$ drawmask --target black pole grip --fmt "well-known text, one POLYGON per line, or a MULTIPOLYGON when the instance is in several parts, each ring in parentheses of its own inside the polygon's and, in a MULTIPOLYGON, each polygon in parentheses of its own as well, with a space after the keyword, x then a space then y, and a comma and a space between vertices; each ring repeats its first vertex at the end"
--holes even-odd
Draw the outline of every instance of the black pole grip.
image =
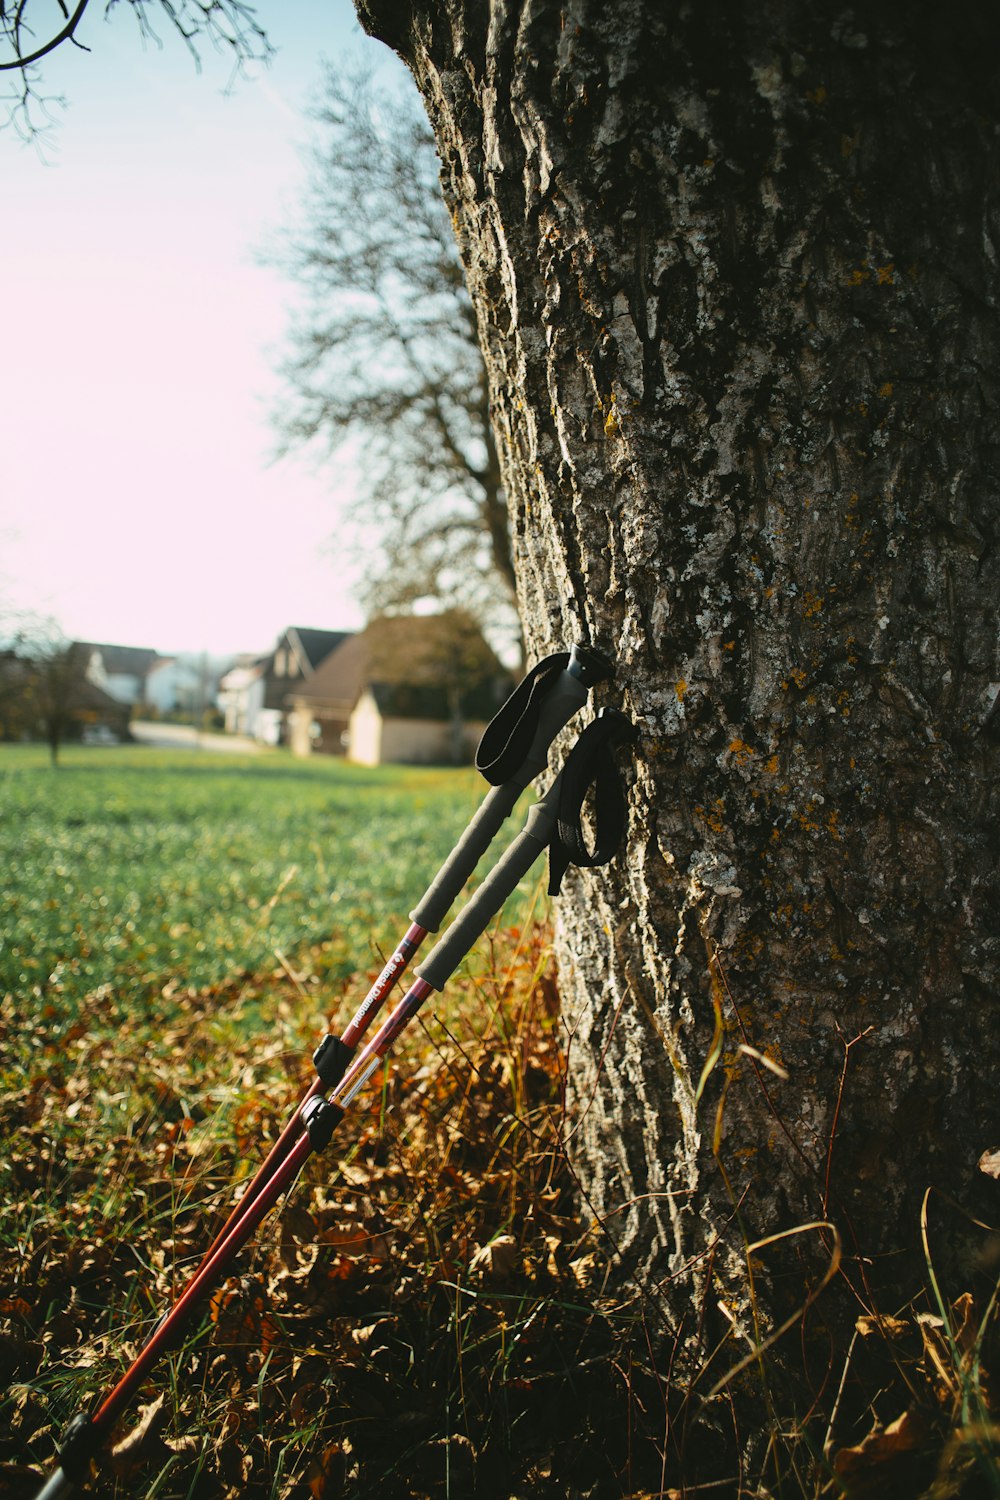
MULTIPOLYGON (((547 768, 549 748, 561 729, 587 701, 590 688, 611 675, 610 663, 592 649, 575 645, 538 705, 536 725, 526 752, 502 783, 494 787, 487 795, 479 809, 410 916, 412 920, 430 933, 437 930, 527 785, 547 768)), ((503 708, 494 723, 504 714, 503 708)))

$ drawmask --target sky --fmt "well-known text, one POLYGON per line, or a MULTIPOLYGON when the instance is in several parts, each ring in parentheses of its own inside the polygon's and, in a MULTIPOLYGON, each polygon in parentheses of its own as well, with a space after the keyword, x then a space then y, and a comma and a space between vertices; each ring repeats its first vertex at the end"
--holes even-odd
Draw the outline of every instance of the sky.
POLYGON ((296 219, 305 179, 310 104, 319 95, 324 57, 402 71, 385 46, 363 36, 349 0, 258 0, 257 14, 278 53, 269 67, 231 84, 231 64, 204 46, 200 74, 183 44, 157 19, 163 49, 143 44, 128 6, 119 5, 106 23, 101 3, 81 34, 91 51, 63 47, 42 64, 40 91, 68 100, 40 145, 23 145, 9 126, 0 131, 0 198, 4 211, 0 329, 0 615, 14 611, 54 617, 68 638, 151 647, 163 653, 265 651, 288 625, 350 630, 364 622, 337 539, 340 506, 352 483, 349 461, 275 457, 273 416, 295 287, 261 259, 296 219))

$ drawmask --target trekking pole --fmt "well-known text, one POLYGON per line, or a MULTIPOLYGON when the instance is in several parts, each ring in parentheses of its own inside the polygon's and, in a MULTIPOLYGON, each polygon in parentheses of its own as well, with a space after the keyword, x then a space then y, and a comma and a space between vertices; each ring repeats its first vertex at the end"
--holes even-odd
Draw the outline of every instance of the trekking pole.
MULTIPOLYGON (((58 1451, 59 1465, 37 1496, 37 1500, 58 1500, 86 1481, 90 1462, 161 1353, 176 1342, 204 1300, 313 1151, 324 1148, 347 1107, 405 1025, 430 993, 441 986, 554 834, 559 817, 558 793, 575 761, 582 768, 580 752, 589 731, 584 731, 565 767, 529 816, 529 825, 515 841, 428 959, 429 978, 418 978, 369 1047, 351 1064, 355 1043, 391 989, 410 954, 395 952, 342 1037, 335 1039, 341 1065, 331 1101, 319 1096, 334 1085, 319 1076, 286 1128, 252 1185, 239 1203, 177 1301, 165 1314, 125 1374, 97 1410, 81 1412, 70 1421, 58 1451)), ((425 935, 438 924, 530 779, 545 765, 550 742, 586 699, 589 686, 610 674, 606 662, 579 647, 547 674, 559 673, 548 693, 539 694, 543 662, 512 696, 505 708, 520 697, 516 713, 501 710, 482 739, 479 763, 489 754, 487 775, 509 772, 489 795, 412 915, 414 921, 407 935, 411 954, 425 935)), ((555 885, 568 862, 601 864, 614 852, 600 825, 608 819, 598 802, 598 847, 591 856, 582 841, 564 857, 555 885)))
POLYGON ((557 734, 587 701, 590 690, 613 674, 609 662, 593 649, 577 644, 568 652, 555 653, 540 660, 503 704, 482 736, 475 763, 492 787, 410 916, 411 924, 342 1033, 326 1035, 312 1056, 318 1074, 205 1254, 208 1260, 291 1149, 303 1128, 303 1112, 311 1100, 337 1083, 353 1058, 357 1045, 427 935, 436 931, 528 784, 546 768, 549 750, 557 734))
POLYGON ((338 1112, 332 1129, 391 1048, 393 1043, 430 995, 441 990, 546 847, 550 852, 549 894, 557 894, 564 873, 569 864, 590 867, 606 864, 616 851, 624 831, 626 813, 624 797, 613 758, 613 750, 634 738, 631 722, 617 711, 606 710, 581 733, 565 765, 543 797, 530 808, 525 826, 424 961, 416 967, 414 982, 368 1045, 359 1053, 312 1118, 322 1119, 324 1106, 338 1112), (592 788, 596 790, 596 848, 588 851, 581 821, 583 804, 592 788))

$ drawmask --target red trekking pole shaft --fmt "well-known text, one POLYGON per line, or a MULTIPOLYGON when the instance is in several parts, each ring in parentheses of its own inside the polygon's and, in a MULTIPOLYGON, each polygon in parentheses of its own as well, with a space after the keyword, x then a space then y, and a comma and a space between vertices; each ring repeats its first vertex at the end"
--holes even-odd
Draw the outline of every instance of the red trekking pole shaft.
MULTIPOLYGON (((211 1258, 287 1156, 303 1129, 302 1118, 308 1104, 322 1093, 325 1081, 320 1074, 313 1082, 214 1239, 204 1258, 206 1262, 211 1258)), ((351 1056, 365 1030, 380 1009, 426 935, 425 929, 413 923, 373 985, 340 1038, 333 1039, 351 1056)))
POLYGON ((177 1342, 192 1318, 215 1285, 223 1280, 238 1253, 297 1174, 314 1148, 308 1130, 304 1130, 294 1146, 235 1224, 230 1232, 204 1261, 146 1343, 138 1356, 95 1413, 92 1422, 100 1437, 110 1431, 119 1416, 162 1353, 177 1342))

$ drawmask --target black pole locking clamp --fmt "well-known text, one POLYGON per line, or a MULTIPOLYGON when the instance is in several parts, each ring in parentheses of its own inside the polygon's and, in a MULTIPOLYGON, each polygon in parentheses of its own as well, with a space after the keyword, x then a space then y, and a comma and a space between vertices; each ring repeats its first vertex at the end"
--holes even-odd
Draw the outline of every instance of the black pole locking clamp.
POLYGON ((354 1056, 353 1049, 344 1043, 339 1035, 327 1034, 313 1053, 312 1062, 325 1089, 332 1089, 340 1080, 354 1056))
POLYGON ((307 1132, 311 1149, 315 1151, 322 1151, 329 1142, 337 1126, 344 1116, 344 1110, 337 1104, 316 1096, 303 1107, 302 1120, 307 1132))

